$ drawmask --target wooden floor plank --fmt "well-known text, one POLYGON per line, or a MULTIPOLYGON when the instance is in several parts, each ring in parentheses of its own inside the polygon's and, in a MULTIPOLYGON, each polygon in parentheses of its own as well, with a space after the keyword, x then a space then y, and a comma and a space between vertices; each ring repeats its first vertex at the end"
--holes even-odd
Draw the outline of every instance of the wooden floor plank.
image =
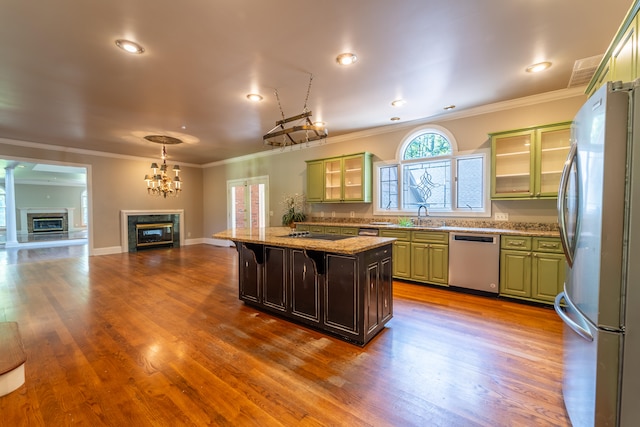
POLYGON ((18 321, 27 357, 25 385, 0 399, 0 426, 106 425, 167 426, 193 425, 320 426, 569 426, 561 396, 562 325, 552 309, 403 282, 394 282, 394 317, 379 335, 362 348, 256 310, 237 299, 237 255, 235 249, 198 245, 92 257, 82 253, 24 255, 0 265, 0 321, 18 321))

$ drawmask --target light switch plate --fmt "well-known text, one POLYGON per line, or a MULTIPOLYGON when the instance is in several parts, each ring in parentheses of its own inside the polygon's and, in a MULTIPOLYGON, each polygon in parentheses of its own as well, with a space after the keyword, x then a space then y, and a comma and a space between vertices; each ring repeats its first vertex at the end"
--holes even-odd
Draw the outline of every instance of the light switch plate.
POLYGON ((494 218, 497 221, 508 221, 508 213, 495 213, 494 218))

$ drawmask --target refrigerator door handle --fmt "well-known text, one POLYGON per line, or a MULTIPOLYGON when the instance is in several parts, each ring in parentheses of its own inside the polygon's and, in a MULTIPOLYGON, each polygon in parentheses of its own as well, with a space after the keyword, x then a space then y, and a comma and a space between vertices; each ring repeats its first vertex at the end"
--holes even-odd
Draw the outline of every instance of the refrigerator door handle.
POLYGON ((572 268, 573 262, 573 254, 569 240, 565 215, 566 209, 566 194, 569 181, 569 177, 573 164, 576 160, 577 152, 577 143, 571 144, 567 159, 564 165, 560 181, 557 205, 559 220, 560 238, 568 265, 572 268))
POLYGON ((572 310, 578 312, 577 309, 570 300, 570 299, 566 297, 563 291, 556 296, 554 304, 554 308, 559 317, 563 320, 565 324, 580 336, 586 340, 591 342, 595 339, 587 327, 580 325, 568 316, 565 311, 561 306, 560 300, 564 299, 568 306, 570 306, 572 310))

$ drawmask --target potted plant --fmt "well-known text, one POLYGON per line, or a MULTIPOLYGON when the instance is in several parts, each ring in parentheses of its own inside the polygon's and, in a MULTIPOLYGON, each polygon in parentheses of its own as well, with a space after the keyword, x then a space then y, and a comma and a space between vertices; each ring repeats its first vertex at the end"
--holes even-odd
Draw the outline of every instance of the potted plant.
POLYGON ((303 221, 306 217, 303 211, 304 201, 304 195, 303 195, 297 193, 293 195, 286 195, 283 199, 282 203, 284 207, 284 213, 282 217, 282 225, 286 225, 291 227, 295 227, 295 222, 299 222, 303 221))

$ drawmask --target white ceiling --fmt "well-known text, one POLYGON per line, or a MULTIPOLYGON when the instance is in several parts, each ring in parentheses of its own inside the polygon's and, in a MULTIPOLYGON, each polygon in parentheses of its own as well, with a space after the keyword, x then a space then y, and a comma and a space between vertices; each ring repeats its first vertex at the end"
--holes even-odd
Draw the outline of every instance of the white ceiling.
POLYGON ((167 148, 173 162, 203 164, 269 149, 261 138, 282 118, 273 92, 277 89, 286 117, 302 113, 310 74, 314 76, 308 107, 314 119, 326 121, 330 137, 391 124, 390 117, 399 116, 402 122, 444 114, 443 107, 454 103, 457 111, 482 105, 567 88, 575 61, 604 53, 632 2, 626 0, 565 0, 271 0, 127 0, 93 1, 62 0, 37 2, 0 0, 0 138, 19 140, 142 157, 158 157, 160 147, 141 138, 147 134, 163 134, 182 138, 186 143, 167 148), (119 38, 135 40, 147 49, 143 55, 128 55, 114 45, 119 38), (334 58, 345 50, 357 53, 359 61, 351 67, 338 66, 334 58), (524 67, 542 60, 554 62, 551 69, 541 74, 527 74, 524 67), (245 95, 256 91, 264 96, 262 103, 250 103, 245 95), (399 97, 408 102, 399 109, 389 104, 399 97))

